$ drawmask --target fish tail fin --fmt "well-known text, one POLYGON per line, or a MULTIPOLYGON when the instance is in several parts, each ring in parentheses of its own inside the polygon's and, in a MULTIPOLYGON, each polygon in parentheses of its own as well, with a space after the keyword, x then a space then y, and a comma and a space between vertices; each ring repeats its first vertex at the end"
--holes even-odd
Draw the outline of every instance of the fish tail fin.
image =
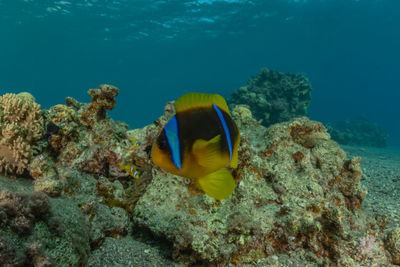
POLYGON ((221 200, 229 197, 233 192, 235 188, 235 182, 231 173, 226 169, 221 169, 216 171, 198 179, 198 186, 208 195, 218 200, 221 200))

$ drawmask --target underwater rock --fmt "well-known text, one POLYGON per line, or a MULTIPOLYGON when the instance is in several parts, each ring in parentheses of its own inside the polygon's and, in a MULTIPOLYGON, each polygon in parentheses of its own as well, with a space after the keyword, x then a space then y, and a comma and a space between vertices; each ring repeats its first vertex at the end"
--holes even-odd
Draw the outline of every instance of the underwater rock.
POLYGON ((249 106, 254 116, 258 120, 262 120, 263 125, 268 126, 272 124, 290 120, 295 117, 305 116, 309 105, 311 101, 311 86, 307 78, 299 74, 284 73, 264 68, 259 74, 249 79, 246 86, 240 88, 234 91, 229 102, 231 108, 239 104, 244 104, 249 106))
POLYGON ((63 192, 62 196, 69 199, 78 208, 73 212, 77 212, 76 216, 82 217, 87 227, 86 232, 87 240, 87 244, 93 250, 100 248, 107 237, 116 238, 120 238, 129 234, 132 228, 128 213, 132 209, 131 205, 131 196, 128 194, 130 187, 125 188, 118 180, 112 182, 104 177, 99 178, 87 173, 81 173, 78 169, 61 167, 58 169, 60 178, 64 186, 63 192))
POLYGON ((58 177, 57 169, 54 162, 52 157, 46 152, 42 152, 41 154, 33 158, 29 165, 28 169, 31 176, 34 180, 34 191, 42 192, 52 197, 56 197, 60 195, 63 188, 63 186, 58 177))
POLYGON ((27 262, 28 262, 27 258, 24 254, 19 251, 18 252, 12 244, 11 244, 10 240, 6 239, 2 236, 0 236, 0 266, 15 266, 17 267, 22 266, 26 266, 27 262))
POLYGON ((331 125, 327 124, 327 128, 332 137, 332 139, 343 145, 363 146, 380 147, 386 147, 387 145, 388 134, 382 127, 366 119, 358 118, 359 119, 354 119, 336 122, 335 124, 331 125))
POLYGON ((2 191, 0 199, 0 266, 4 266, 1 261, 8 263, 12 266, 30 266, 34 263, 38 266, 49 266, 56 263, 57 266, 78 266, 86 264, 90 250, 88 231, 89 228, 82 214, 76 204, 69 199, 49 198, 44 194, 40 192, 31 193, 33 189, 31 183, 25 179, 11 180, 0 176, 0 187, 2 191), (9 256, 16 257, 10 261, 9 256), (7 243, 7 248, 1 245, 7 243))
POLYGON ((30 94, 25 92, 18 94, 13 94, 7 93, 0 97, 0 173, 9 176, 14 176, 23 174, 33 156, 38 153, 39 147, 39 142, 44 133, 43 118, 41 114, 40 105, 35 102, 34 97, 30 94))
POLYGON ((3 227, 8 227, 15 233, 22 236, 30 234, 35 223, 41 220, 46 220, 51 215, 49 202, 46 196, 42 193, 33 193, 32 195, 20 194, 14 194, 7 190, 3 189, 0 193, 0 205, 1 223, 3 227))
POLYGON ((48 267, 53 266, 48 256, 44 255, 41 248, 43 246, 38 242, 33 242, 28 248, 28 255, 29 255, 34 266, 43 267, 48 267))
POLYGON ((239 148, 239 167, 234 173, 237 185, 234 195, 225 200, 218 201, 203 194, 190 179, 185 179, 165 172, 154 165, 152 169, 152 180, 134 208, 132 219, 136 226, 147 230, 170 241, 174 250, 172 255, 175 260, 187 264, 263 264, 288 261, 288 254, 291 261, 317 265, 361 265, 368 266, 390 263, 384 248, 381 235, 375 227, 375 221, 362 210, 362 203, 366 195, 366 190, 359 184, 362 173, 360 166, 361 158, 357 157, 348 159, 346 153, 332 140, 322 124, 303 117, 264 128, 250 116, 251 112, 242 105, 233 110, 232 115, 241 131, 241 144, 239 148), (365 239, 366 231, 370 235, 365 239), (358 245, 353 240, 359 240, 358 245))
POLYGON ((393 260, 393 264, 395 264, 399 265, 400 263, 400 228, 398 227, 394 229, 392 229, 389 233, 386 240, 386 244, 387 248, 391 255, 393 260))

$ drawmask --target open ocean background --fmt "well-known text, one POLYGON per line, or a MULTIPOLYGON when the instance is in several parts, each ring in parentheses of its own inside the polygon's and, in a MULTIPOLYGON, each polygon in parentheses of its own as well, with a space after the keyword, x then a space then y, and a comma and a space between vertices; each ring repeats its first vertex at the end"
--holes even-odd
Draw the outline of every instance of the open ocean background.
POLYGON ((302 73, 309 78, 313 87, 309 118, 327 123, 362 116, 383 126, 389 133, 389 146, 400 146, 400 0, 313 0, 303 1, 273 0, 211 0, 181 1, 121 0, 117 1, 99 0, 71 0, 67 1, 31 0, 0 0, 0 93, 30 91, 44 108, 63 103, 66 96, 71 96, 82 102, 90 101, 87 90, 103 83, 112 84, 120 88, 117 106, 111 113, 113 119, 126 121, 131 128, 141 127, 151 123, 161 115, 166 102, 175 99, 184 93, 194 91, 216 93, 229 97, 232 91, 246 84, 248 78, 259 73, 262 67, 284 72, 302 73))

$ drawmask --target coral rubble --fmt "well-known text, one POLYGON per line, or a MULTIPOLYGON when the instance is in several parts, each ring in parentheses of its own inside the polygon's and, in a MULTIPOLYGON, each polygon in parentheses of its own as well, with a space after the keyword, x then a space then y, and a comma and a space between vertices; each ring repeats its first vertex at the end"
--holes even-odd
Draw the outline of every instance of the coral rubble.
POLYGON ((367 146, 378 147, 386 147, 387 143, 388 134, 383 128, 376 124, 369 121, 369 120, 361 118, 357 118, 359 119, 354 119, 342 121, 337 122, 332 125, 327 125, 328 130, 332 137, 332 139, 343 145, 367 146))
POLYGON ((244 104, 249 106, 254 116, 258 120, 262 120, 262 124, 266 126, 276 123, 290 120, 292 118, 306 115, 307 109, 311 101, 311 86, 307 78, 299 74, 283 73, 263 68, 259 74, 249 79, 246 85, 233 92, 229 101, 231 107, 240 104, 244 104))

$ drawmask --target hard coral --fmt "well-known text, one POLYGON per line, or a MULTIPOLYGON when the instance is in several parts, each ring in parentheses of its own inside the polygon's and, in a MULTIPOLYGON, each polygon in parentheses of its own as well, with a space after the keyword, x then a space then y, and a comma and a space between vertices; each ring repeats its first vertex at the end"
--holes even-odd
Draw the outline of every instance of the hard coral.
POLYGON ((40 105, 36 103, 33 97, 28 93, 22 93, 20 94, 6 94, 0 97, 0 172, 10 176, 15 176, 24 172, 33 156, 37 153, 39 146, 39 141, 44 132, 43 123, 43 118, 40 111, 40 105))
POLYGON ((252 112, 257 120, 262 120, 263 125, 267 126, 271 124, 290 120, 292 118, 306 115, 307 109, 311 100, 311 86, 307 78, 299 74, 283 73, 263 68, 261 73, 249 79, 246 86, 240 88, 234 91, 229 101, 232 107, 239 104, 245 104, 251 107, 252 112))

